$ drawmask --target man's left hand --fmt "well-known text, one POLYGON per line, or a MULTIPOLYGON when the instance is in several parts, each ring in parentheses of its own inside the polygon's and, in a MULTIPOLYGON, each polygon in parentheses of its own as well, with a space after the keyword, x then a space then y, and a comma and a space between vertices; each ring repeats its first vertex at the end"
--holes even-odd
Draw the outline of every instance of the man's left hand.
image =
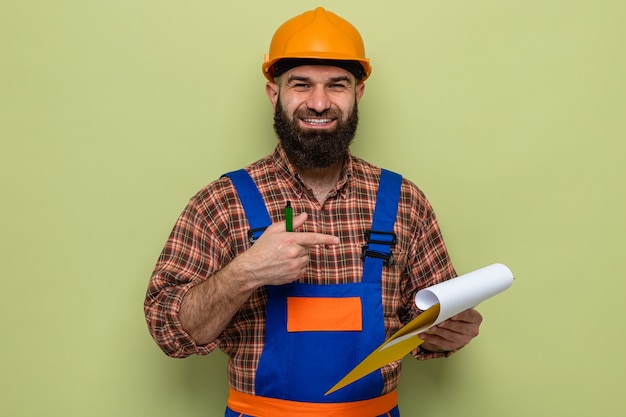
POLYGON ((479 328, 482 321, 482 315, 473 309, 468 309, 430 328, 427 333, 423 333, 418 336, 425 342, 421 346, 423 349, 434 352, 443 352, 456 350, 466 345, 479 334, 479 328))

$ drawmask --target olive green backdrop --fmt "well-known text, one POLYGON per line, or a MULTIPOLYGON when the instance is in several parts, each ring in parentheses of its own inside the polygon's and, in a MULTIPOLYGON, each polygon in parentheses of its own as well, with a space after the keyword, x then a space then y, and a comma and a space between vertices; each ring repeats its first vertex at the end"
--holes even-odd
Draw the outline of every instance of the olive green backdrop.
MULTIPOLYGON (((0 323, 0 414, 4 416, 221 416, 227 391, 224 354, 176 360, 164 356, 149 337, 141 306, 150 272, 174 222, 189 197, 203 185, 272 151, 275 141, 260 66, 274 30, 286 19, 319 4, 311 1, 88 0, 0 1, 0 323)), ((494 262, 506 263, 517 275, 513 288, 479 306, 485 318, 480 337, 452 358, 427 362, 405 361, 400 397, 403 416, 464 417, 623 416, 625 412, 624 239, 626 232, 626 80, 626 3, 621 0, 531 0, 365 1, 318 2, 352 21, 362 32, 374 70, 361 105, 361 123, 353 150, 359 156, 411 178, 427 193, 436 210, 458 272, 463 273, 494 262)))

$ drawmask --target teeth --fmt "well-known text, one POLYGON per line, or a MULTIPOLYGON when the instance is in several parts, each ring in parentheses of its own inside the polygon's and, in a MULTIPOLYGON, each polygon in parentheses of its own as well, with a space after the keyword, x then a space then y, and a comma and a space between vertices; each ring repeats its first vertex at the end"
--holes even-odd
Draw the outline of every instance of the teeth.
POLYGON ((333 120, 329 119, 303 119, 305 122, 313 124, 322 124, 329 123, 333 120))

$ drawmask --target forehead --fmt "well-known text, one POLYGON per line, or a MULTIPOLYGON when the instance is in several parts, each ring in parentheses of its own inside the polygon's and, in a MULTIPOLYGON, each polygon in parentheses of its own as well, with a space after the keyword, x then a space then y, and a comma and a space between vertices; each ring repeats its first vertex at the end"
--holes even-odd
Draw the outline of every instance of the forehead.
POLYGON ((307 79, 318 82, 341 79, 347 79, 354 83, 355 79, 354 75, 345 69, 333 66, 317 65, 303 65, 291 69, 283 74, 281 77, 285 80, 296 78, 301 79, 307 79))

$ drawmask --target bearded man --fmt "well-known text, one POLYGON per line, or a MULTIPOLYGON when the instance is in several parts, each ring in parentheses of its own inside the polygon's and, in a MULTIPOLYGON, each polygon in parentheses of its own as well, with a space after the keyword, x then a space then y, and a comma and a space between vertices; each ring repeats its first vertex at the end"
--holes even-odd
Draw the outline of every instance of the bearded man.
MULTIPOLYGON (((288 417, 358 416, 362 417, 399 416, 396 390, 400 375, 400 361, 396 361, 327 396, 325 392, 387 338, 419 314, 413 301, 416 291, 456 276, 432 208, 423 193, 410 181, 352 155, 349 148, 358 126, 358 106, 371 70, 359 33, 349 22, 320 7, 289 20, 277 30, 262 68, 267 80, 266 93, 274 110, 274 127, 279 140, 273 153, 206 186, 190 200, 177 222, 154 269, 144 305, 147 322, 154 339, 167 355, 177 357, 209 353, 218 347, 229 356, 228 372, 230 391, 225 416, 288 417), (285 208, 288 204, 295 214, 292 233, 286 229, 285 208)), ((423 344, 410 353, 419 360, 447 356, 469 343, 478 333, 481 315, 471 308, 422 334, 423 344)))

